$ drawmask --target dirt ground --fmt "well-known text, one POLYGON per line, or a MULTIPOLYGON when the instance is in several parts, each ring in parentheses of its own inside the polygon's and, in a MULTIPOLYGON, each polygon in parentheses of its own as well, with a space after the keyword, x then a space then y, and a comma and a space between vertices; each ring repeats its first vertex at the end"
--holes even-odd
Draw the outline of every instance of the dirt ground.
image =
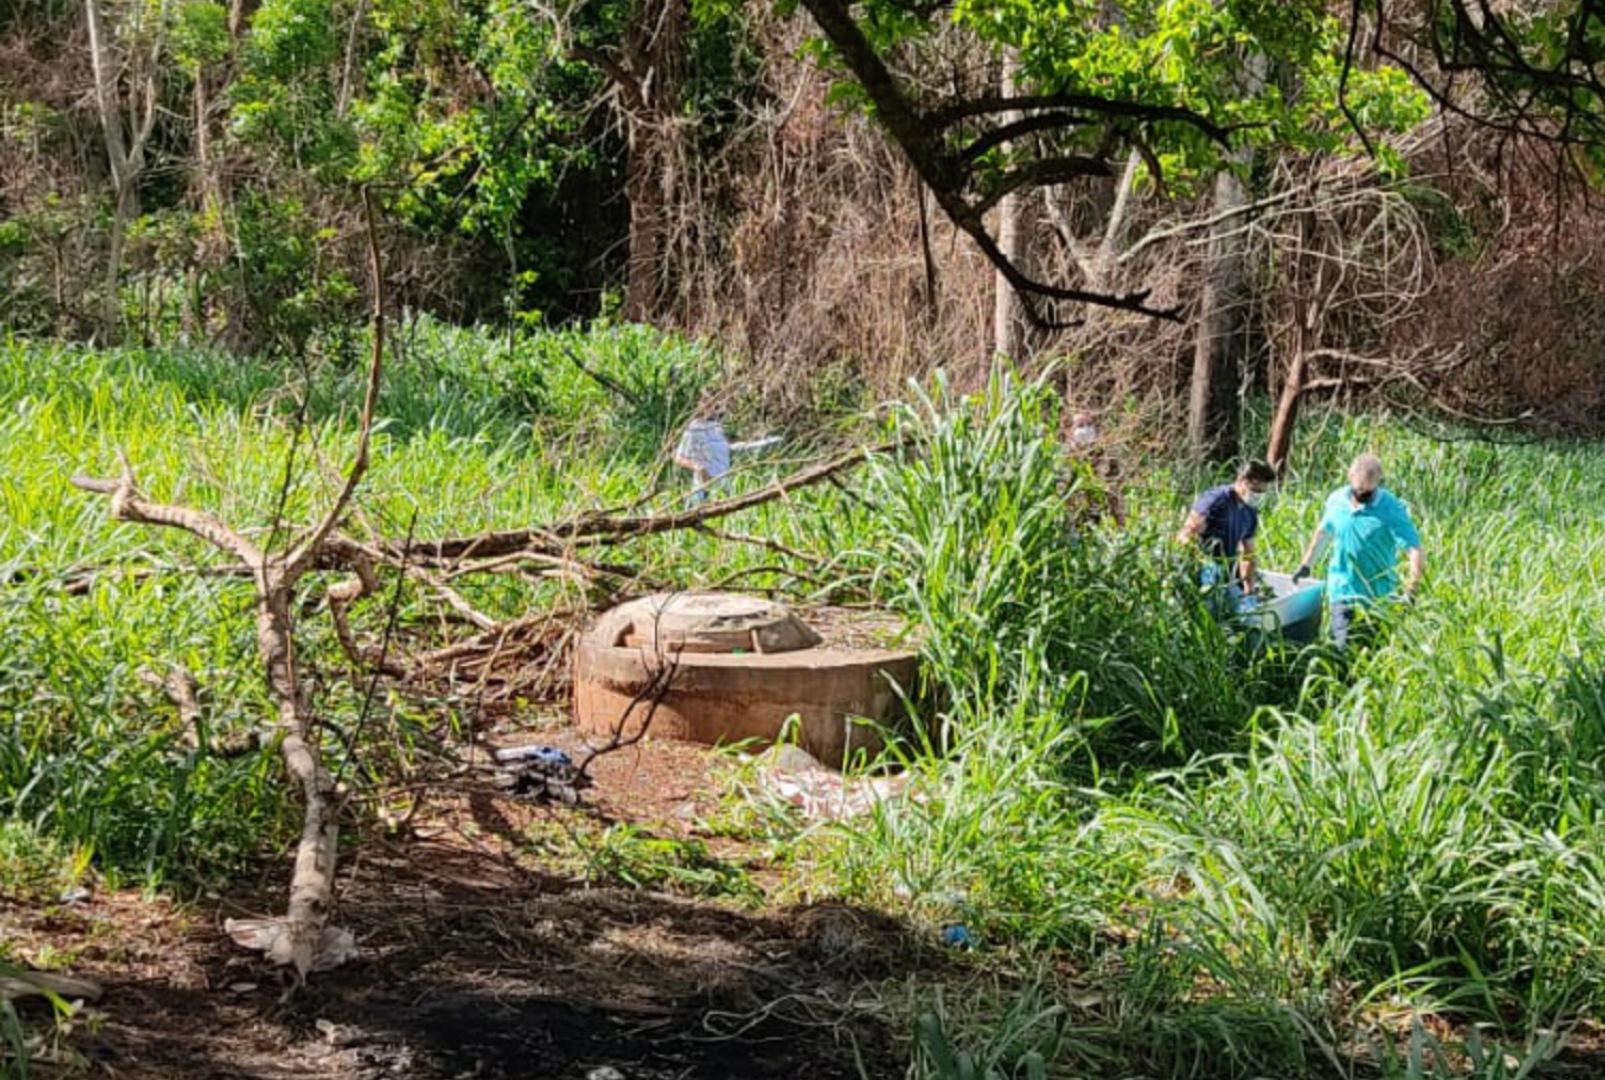
MULTIPOLYGON (((509 844, 536 815, 577 813, 538 808, 483 791, 435 796, 410 833, 392 839, 364 836, 342 855, 337 922, 356 932, 360 955, 284 999, 286 976, 232 944, 221 928, 225 917, 270 914, 280 909, 288 867, 275 865, 228 895, 179 904, 129 893, 97 894, 80 903, 0 912, 0 929, 20 958, 98 980, 106 992, 71 1042, 96 1074, 133 1078, 224 1077, 269 1080, 508 1077, 646 1080, 892 1077, 904 1073, 903 1025, 890 1019, 875 988, 914 970, 939 968, 947 961, 928 941, 882 915, 835 905, 753 908, 644 890, 586 887, 572 877, 553 876, 510 854, 509 844)), ((708 751, 650 741, 597 761, 590 813, 659 830, 687 828, 693 809, 713 796, 708 751)), ((553 743, 574 742, 566 731, 546 736, 553 743)))

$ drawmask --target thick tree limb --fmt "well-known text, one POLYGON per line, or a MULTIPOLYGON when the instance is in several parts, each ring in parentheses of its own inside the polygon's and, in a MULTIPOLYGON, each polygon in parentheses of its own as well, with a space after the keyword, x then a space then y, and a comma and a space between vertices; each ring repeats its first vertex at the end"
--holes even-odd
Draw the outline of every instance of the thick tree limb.
MULTIPOLYGON (((911 100, 851 14, 847 0, 801 0, 874 105, 876 116, 953 223, 968 234, 1009 285, 1020 294, 1031 320, 1042 325, 1046 320, 1031 299, 1075 302, 1132 311, 1159 318, 1180 319, 1179 310, 1148 307, 1146 290, 1120 294, 1050 284, 1025 273, 1002 249, 982 219, 993 201, 972 202, 968 195, 980 179, 974 168, 980 155, 947 150, 946 129, 964 118, 1036 108, 1059 109, 1067 127, 1084 126, 1096 119, 1106 122, 1177 121, 1200 126, 1214 137, 1224 137, 1224 131, 1188 110, 1104 99, 1094 95, 1066 94, 980 97, 924 112, 911 100), (1086 113, 1072 120, 1069 108, 1086 113)), ((1046 171, 1041 183, 1061 183, 1068 176, 1068 166, 1060 165, 1046 171)))
POLYGON ((974 213, 982 216, 1008 195, 1024 187, 1047 187, 1086 177, 1108 177, 1111 173, 1109 163, 1100 159, 1076 156, 1035 160, 1003 175, 974 206, 974 213))
POLYGON ((1026 116, 994 128, 967 145, 959 154, 959 159, 966 164, 976 162, 992 150, 1014 140, 1039 132, 1060 131, 1087 123, 1085 118, 1073 113, 1057 112, 1044 112, 1026 116))
POLYGON ((982 95, 956 102, 931 111, 927 116, 928 123, 943 129, 967 118, 1036 109, 1071 109, 1080 111, 1078 123, 1087 124, 1089 116, 1103 118, 1113 117, 1141 122, 1176 122, 1194 127, 1215 141, 1224 142, 1232 129, 1218 125, 1198 113, 1183 107, 1145 104, 1082 93, 1058 92, 1032 95, 982 95))
POLYGON ((124 476, 117 481, 78 476, 72 478, 71 483, 81 489, 111 497, 111 514, 115 519, 179 529, 188 532, 237 557, 255 575, 260 575, 264 556, 254 545, 207 512, 185 507, 152 502, 144 498, 139 492, 125 462, 124 476))

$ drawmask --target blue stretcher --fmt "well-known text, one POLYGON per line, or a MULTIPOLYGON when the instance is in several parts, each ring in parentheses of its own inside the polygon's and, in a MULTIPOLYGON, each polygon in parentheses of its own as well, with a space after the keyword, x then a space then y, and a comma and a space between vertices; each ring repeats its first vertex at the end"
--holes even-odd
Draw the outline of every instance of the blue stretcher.
POLYGON ((1238 617, 1248 627, 1269 634, 1280 634, 1284 639, 1299 643, 1315 641, 1319 633, 1324 603, 1324 583, 1321 579, 1305 578, 1295 585, 1290 574, 1261 571, 1257 578, 1273 590, 1274 598, 1240 611, 1238 617))

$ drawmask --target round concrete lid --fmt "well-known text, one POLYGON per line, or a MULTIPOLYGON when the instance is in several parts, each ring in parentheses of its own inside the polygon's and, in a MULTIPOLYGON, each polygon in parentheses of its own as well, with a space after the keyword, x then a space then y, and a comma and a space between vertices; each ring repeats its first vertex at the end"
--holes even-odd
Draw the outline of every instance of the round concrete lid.
POLYGON ((774 653, 793 651, 818 645, 821 638, 780 603, 762 598, 730 593, 656 593, 620 606, 601 617, 591 635, 605 645, 632 647, 653 647, 672 652, 728 653, 743 652, 774 653))

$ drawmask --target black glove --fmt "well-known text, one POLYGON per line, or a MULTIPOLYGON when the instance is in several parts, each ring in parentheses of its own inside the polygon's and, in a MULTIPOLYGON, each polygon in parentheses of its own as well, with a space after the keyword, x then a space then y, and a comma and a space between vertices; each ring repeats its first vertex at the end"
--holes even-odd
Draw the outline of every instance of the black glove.
POLYGON ((1294 572, 1292 576, 1292 582, 1296 585, 1303 579, 1309 577, 1311 573, 1311 569, 1308 563, 1303 563, 1294 572))

